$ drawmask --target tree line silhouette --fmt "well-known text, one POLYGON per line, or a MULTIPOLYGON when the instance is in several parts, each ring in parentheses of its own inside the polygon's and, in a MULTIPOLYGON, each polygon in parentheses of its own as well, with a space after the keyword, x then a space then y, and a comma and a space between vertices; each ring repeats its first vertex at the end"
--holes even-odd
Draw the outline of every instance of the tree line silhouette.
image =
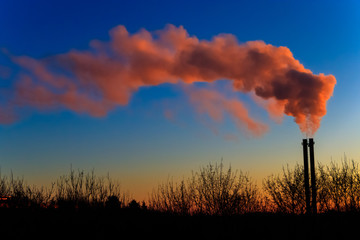
POLYGON ((2 196, 1 206, 11 208, 61 208, 107 207, 118 208, 124 207, 130 204, 130 193, 122 191, 120 183, 110 178, 109 174, 105 177, 100 177, 96 176, 94 170, 87 173, 83 170, 74 170, 71 166, 69 173, 61 176, 54 182, 52 182, 50 187, 38 187, 34 185, 28 185, 23 178, 15 178, 12 171, 9 177, 0 175, 0 196, 2 196))
MULTIPOLYGON (((234 171, 231 166, 226 168, 222 162, 213 164, 211 163, 191 173, 190 177, 177 181, 170 178, 166 181, 160 184, 150 193, 147 201, 141 203, 131 198, 130 193, 122 190, 120 183, 107 176, 101 177, 96 176, 94 170, 87 173, 82 170, 75 170, 71 168, 69 173, 61 176, 49 187, 30 185, 22 178, 15 178, 12 172, 8 176, 0 174, 0 208, 39 208, 80 209, 84 208, 136 209, 140 211, 149 211, 175 215, 201 215, 222 216, 239 215, 253 213, 269 213, 304 214, 306 205, 305 201, 303 167, 298 164, 291 168, 287 166, 283 168, 281 173, 271 175, 264 179, 261 189, 248 174, 241 171, 234 171)), ((328 165, 317 164, 316 178, 317 190, 317 208, 320 213, 339 212, 360 212, 360 170, 357 162, 345 159, 338 163, 332 162, 328 165)))

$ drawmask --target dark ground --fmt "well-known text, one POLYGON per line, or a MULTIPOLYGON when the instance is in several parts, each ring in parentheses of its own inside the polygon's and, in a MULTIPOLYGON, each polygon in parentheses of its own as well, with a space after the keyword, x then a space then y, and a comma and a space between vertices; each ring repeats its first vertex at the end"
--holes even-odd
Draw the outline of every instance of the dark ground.
POLYGON ((348 238, 357 239, 360 226, 360 213, 343 213, 321 214, 316 216, 269 214, 262 213, 223 217, 207 216, 177 216, 142 210, 124 209, 46 209, 42 208, 36 209, 20 209, 0 208, 0 239, 19 239, 33 237, 43 237, 47 239, 114 239, 148 237, 165 237, 171 239, 184 237, 193 239, 195 237, 200 239, 213 238, 226 239, 224 238, 237 239, 343 239, 348 238))

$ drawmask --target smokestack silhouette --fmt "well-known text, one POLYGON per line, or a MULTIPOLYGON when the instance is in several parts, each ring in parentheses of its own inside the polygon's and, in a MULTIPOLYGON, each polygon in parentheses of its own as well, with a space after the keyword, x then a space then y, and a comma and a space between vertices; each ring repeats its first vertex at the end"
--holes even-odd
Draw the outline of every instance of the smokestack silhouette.
POLYGON ((313 138, 309 138, 309 142, 307 139, 303 139, 302 143, 303 147, 304 169, 304 186, 305 190, 306 208, 306 212, 307 214, 311 213, 316 214, 317 212, 317 203, 316 198, 317 194, 316 183, 315 164, 314 155, 314 142, 313 138), (310 197, 309 176, 309 169, 308 156, 308 152, 309 150, 310 162, 311 186, 311 204, 310 201, 310 197))
POLYGON ((317 207, 316 198, 317 194, 316 183, 315 166, 314 153, 314 142, 313 138, 310 138, 309 141, 309 147, 310 163, 311 179, 312 197, 312 210, 313 214, 316 214, 317 212, 317 207))
POLYGON ((310 213, 310 207, 311 209, 310 202, 310 197, 309 178, 309 174, 308 155, 308 143, 307 139, 303 139, 302 146, 303 144, 303 149, 304 167, 304 186, 305 190, 306 206, 306 213, 310 213))

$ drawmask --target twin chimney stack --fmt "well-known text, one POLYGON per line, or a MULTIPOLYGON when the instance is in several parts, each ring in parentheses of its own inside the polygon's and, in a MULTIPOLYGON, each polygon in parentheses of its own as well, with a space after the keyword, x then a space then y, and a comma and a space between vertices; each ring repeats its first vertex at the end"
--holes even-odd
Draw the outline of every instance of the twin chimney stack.
POLYGON ((316 214, 317 212, 317 206, 316 197, 317 193, 316 184, 315 165, 314 154, 314 142, 313 138, 308 138, 310 139, 303 139, 302 143, 303 147, 304 167, 304 183, 306 202, 306 213, 309 214, 311 213, 316 214), (308 155, 310 158, 310 165, 311 187, 311 200, 310 197, 309 173, 309 166, 308 155))

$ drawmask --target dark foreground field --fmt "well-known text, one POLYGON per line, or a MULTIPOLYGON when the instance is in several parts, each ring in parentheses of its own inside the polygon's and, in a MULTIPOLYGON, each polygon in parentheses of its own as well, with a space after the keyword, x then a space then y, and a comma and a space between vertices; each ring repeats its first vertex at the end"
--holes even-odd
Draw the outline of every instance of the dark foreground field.
POLYGON ((16 239, 34 237, 44 237, 48 239, 94 239, 125 238, 129 239, 137 237, 165 237, 170 239, 183 237, 203 239, 207 238, 268 239, 343 239, 348 237, 356 239, 360 225, 360 213, 348 213, 320 214, 316 216, 296 215, 289 215, 270 213, 247 214, 236 216, 176 216, 152 211, 135 209, 15 209, 1 208, 0 217, 1 239, 16 239))

